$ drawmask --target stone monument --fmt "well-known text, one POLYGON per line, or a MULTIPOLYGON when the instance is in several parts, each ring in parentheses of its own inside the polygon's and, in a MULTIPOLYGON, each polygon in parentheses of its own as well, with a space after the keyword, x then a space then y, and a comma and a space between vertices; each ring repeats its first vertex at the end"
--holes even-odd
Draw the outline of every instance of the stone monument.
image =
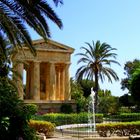
POLYGON ((23 99, 25 103, 33 103, 37 104, 43 108, 49 110, 50 105, 50 109, 54 108, 54 111, 58 110, 57 108, 63 103, 69 103, 73 104, 73 101, 71 101, 70 89, 69 68, 69 67, 71 63, 71 54, 73 53, 74 49, 72 48, 57 42, 48 39, 47 44, 42 38, 41 40, 37 40, 33 41, 33 46, 35 47, 36 51, 36 56, 33 55, 29 49, 25 46, 16 53, 12 58, 13 62, 13 66, 20 75, 21 76, 17 81, 18 92, 21 99, 23 99), (21 80, 23 76, 23 70, 26 71, 26 77, 24 74, 26 81, 26 90, 24 93, 23 86, 23 80, 21 80), (24 63, 20 63, 15 66, 14 63, 18 61, 22 61, 24 63))

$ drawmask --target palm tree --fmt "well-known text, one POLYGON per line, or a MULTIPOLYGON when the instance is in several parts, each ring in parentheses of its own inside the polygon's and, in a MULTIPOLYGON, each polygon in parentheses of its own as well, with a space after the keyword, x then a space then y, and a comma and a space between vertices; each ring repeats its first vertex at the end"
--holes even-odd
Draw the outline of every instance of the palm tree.
MULTIPOLYGON (((47 18, 48 19, 49 19, 53 22, 60 28, 62 28, 62 23, 60 19, 59 19, 57 15, 54 11, 49 4, 47 0, 0 0, 0 40, 6 40, 3 38, 5 38, 15 47, 20 46, 21 48, 23 43, 28 46, 31 50, 33 52, 34 52, 34 48, 32 46, 32 42, 31 37, 27 29, 27 25, 32 28, 41 36, 46 40, 47 40, 47 38, 51 36, 47 18)), ((53 0, 57 7, 58 3, 62 3, 62 0, 53 0)), ((0 48, 1 46, 2 45, 6 43, 4 42, 0 42, 0 48)))
POLYGON ((84 64, 79 68, 78 69, 76 73, 76 78, 79 82, 80 81, 85 78, 89 80, 94 80, 95 82, 94 90, 95 92, 95 109, 97 106, 97 99, 99 88, 99 78, 102 82, 106 79, 104 78, 107 77, 109 82, 113 83, 112 82, 112 78, 115 80, 119 80, 119 79, 115 71, 109 67, 107 66, 109 66, 113 63, 120 65, 115 59, 116 59, 117 54, 112 52, 113 51, 117 50, 116 49, 111 47, 111 46, 105 43, 102 43, 101 45, 100 41, 97 41, 94 45, 94 41, 91 43, 93 43, 92 45, 88 43, 85 44, 88 45, 89 48, 83 47, 80 48, 86 52, 82 53, 78 53, 77 55, 81 56, 81 57, 78 62, 78 64, 80 63, 84 64))

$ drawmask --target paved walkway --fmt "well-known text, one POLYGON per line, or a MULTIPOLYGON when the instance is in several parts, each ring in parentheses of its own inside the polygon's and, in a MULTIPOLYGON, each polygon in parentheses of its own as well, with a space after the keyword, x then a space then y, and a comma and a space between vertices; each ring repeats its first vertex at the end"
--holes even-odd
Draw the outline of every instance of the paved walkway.
POLYGON ((74 137, 66 134, 62 135, 61 133, 56 132, 54 136, 52 138, 48 138, 45 140, 129 140, 129 138, 127 137, 101 137, 103 138, 96 136, 98 137, 74 137))
POLYGON ((129 140, 129 138, 127 137, 101 137, 103 138, 96 136, 98 137, 74 137, 66 134, 62 135, 61 133, 56 132, 52 138, 48 138, 45 140, 129 140))
POLYGON ((83 140, 83 138, 74 137, 66 134, 62 135, 61 133, 56 132, 53 137, 45 139, 48 140, 83 140))

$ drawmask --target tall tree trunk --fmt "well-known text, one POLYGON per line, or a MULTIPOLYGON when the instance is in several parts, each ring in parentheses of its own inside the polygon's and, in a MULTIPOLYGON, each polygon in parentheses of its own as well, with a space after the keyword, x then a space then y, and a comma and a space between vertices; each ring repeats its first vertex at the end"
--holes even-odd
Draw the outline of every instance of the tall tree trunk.
POLYGON ((98 92, 99 88, 98 83, 98 71, 96 71, 95 74, 95 112, 97 112, 98 98, 98 92))

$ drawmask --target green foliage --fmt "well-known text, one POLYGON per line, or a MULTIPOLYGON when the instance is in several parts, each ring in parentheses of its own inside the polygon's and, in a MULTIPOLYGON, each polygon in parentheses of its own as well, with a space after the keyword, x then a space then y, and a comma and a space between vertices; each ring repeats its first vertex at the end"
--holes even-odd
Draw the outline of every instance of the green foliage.
POLYGON ((108 81, 112 83, 112 79, 116 80, 115 81, 119 80, 119 78, 116 73, 113 69, 110 68, 111 64, 116 64, 120 65, 119 62, 116 61, 116 58, 117 54, 113 52, 117 50, 116 48, 112 48, 109 44, 105 43, 101 43, 99 40, 95 42, 93 41, 92 40, 92 44, 88 43, 86 43, 87 47, 81 47, 81 51, 82 50, 85 52, 81 52, 77 54, 77 55, 81 57, 78 61, 77 63, 80 64, 82 64, 78 69, 75 76, 77 81, 82 81, 80 80, 87 78, 85 79, 91 80, 95 82, 94 88, 95 94, 95 112, 97 111, 98 97, 99 85, 99 81, 100 79, 103 83, 105 81, 105 77, 107 77, 108 81))
POLYGON ((132 109, 128 107, 120 107, 119 109, 119 113, 131 113, 132 111, 132 109))
POLYGON ((79 83, 78 83, 75 81, 71 79, 71 98, 75 100, 77 105, 77 112, 82 112, 88 109, 87 108, 88 100, 82 95, 84 94, 82 88, 79 83))
POLYGON ((132 76, 132 75, 135 71, 136 69, 140 68, 140 60, 136 59, 132 60, 134 61, 128 61, 126 62, 124 67, 126 78, 122 79, 121 83, 122 87, 121 87, 123 90, 128 89, 129 91, 130 87, 129 80, 131 80, 132 76))
POLYGON ((118 97, 112 96, 102 96, 104 97, 99 97, 99 101, 98 110, 99 113, 110 114, 116 114, 118 112, 119 108, 119 106, 118 97))
POLYGON ((44 121, 30 120, 29 125, 30 127, 36 130, 36 132, 45 134, 46 137, 49 137, 54 135, 54 132, 55 128, 54 124, 50 123, 51 122, 44 121))
MULTIPOLYGON (((0 37, 1 48, 1 52, 3 52, 3 46, 5 46, 5 42, 8 41, 9 41, 13 48, 17 48, 17 46, 22 47, 23 43, 24 44, 31 49, 32 52, 34 52, 34 48, 32 45, 31 35, 29 33, 27 29, 27 25, 32 28, 42 37, 46 40, 47 40, 47 38, 51 36, 48 21, 48 19, 58 26, 60 29, 63 26, 61 21, 55 12, 50 5, 48 1, 34 1, 34 2, 30 0, 31 1, 26 0, 23 2, 24 1, 11 0, 13 1, 6 0, 5 1, 1 1, 0 5, 1 7, 1 12, 0 37)), ((57 5, 59 2, 62 3, 61 0, 53 0, 53 2, 57 5)))
POLYGON ((133 98, 131 98, 133 97, 127 94, 125 94, 119 97, 119 101, 120 105, 126 107, 130 107, 135 105, 134 102, 133 98))
POLYGON ((101 124, 97 124, 96 129, 99 135, 103 137, 112 136, 114 135, 121 136, 137 135, 139 135, 140 133, 140 123, 139 121, 137 122, 133 122, 117 123, 111 123, 101 124))
POLYGON ((139 121, 140 119, 140 113, 120 113, 122 114, 114 115, 108 115, 108 117, 107 118, 112 121, 126 122, 135 121, 139 121))
POLYGON ((32 140, 36 139, 34 130, 33 130, 29 127, 28 122, 31 116, 32 114, 33 116, 33 112, 30 113, 30 107, 25 105, 19 98, 15 89, 16 88, 12 86, 7 79, 8 78, 0 78, 0 116, 0 139, 2 140, 13 139, 17 139, 21 137, 24 139, 29 140, 33 139, 32 140))
POLYGON ((65 103, 63 103, 60 108, 60 111, 63 113, 72 113, 73 111, 71 104, 65 103))
POLYGON ((98 96, 101 97, 106 97, 111 96, 111 91, 106 89, 107 90, 99 90, 98 96))
POLYGON ((134 73, 132 74, 132 78, 133 79, 129 80, 130 84, 130 88, 131 96, 132 96, 134 100, 137 105, 140 105, 140 69, 136 69, 134 73))
POLYGON ((91 80, 84 79, 80 81, 77 82, 79 83, 81 87, 83 92, 83 96, 87 98, 91 93, 91 87, 95 87, 95 82, 94 82, 91 80))
MULTIPOLYGON (((90 114, 86 113, 81 113, 77 114, 75 113, 69 114, 53 113, 48 113, 50 114, 46 114, 39 116, 35 116, 31 119, 42 120, 47 121, 53 123, 55 123, 57 126, 67 124, 75 124, 88 123, 88 118, 89 116, 88 115, 90 114)), ((98 123, 103 122, 103 114, 96 114, 96 122, 98 123)), ((92 115, 91 113, 90 115, 92 115)))

